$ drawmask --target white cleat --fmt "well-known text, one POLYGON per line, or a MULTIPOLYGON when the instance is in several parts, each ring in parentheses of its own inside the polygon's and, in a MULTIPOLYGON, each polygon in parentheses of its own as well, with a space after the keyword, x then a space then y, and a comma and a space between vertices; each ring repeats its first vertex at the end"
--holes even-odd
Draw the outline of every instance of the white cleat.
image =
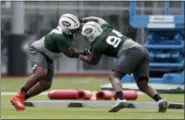
POLYGON ((117 112, 123 108, 127 107, 128 106, 128 102, 125 100, 118 100, 116 104, 108 111, 111 112, 117 112))
POLYGON ((168 107, 168 102, 166 100, 162 99, 158 101, 158 112, 165 113, 168 107))

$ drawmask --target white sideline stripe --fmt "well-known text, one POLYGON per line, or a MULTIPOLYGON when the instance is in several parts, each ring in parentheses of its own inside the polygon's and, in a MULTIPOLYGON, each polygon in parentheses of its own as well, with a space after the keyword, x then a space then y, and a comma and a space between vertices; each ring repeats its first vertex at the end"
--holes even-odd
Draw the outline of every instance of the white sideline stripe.
MULTIPOLYGON (((74 103, 80 104, 84 107, 111 107, 117 102, 115 101, 85 101, 79 100, 75 101, 63 100, 65 101, 57 100, 53 100, 51 101, 31 101, 25 102, 26 107, 27 106, 34 107, 69 107, 69 105, 76 104, 74 103)), ((135 107, 133 108, 149 108, 153 109, 154 108, 158 108, 158 103, 156 102, 136 102, 130 101, 127 103, 129 103, 135 107)), ((184 103, 179 103, 169 102, 169 105, 173 105, 172 104, 175 106, 181 106, 181 109, 184 109, 184 103)))
MULTIPOLYGON (((16 92, 1 92, 1 95, 16 95, 18 93, 16 92)), ((38 95, 47 95, 48 93, 49 92, 44 92, 40 94, 38 95)))
MULTIPOLYGON (((18 93, 16 92, 1 92, 1 95, 16 95, 18 93)), ((143 95, 145 93, 138 91, 137 92, 138 95, 143 95)), ((44 92, 40 94, 38 95, 47 95, 48 93, 49 92, 44 92)), ((95 93, 94 91, 93 94, 95 93)))

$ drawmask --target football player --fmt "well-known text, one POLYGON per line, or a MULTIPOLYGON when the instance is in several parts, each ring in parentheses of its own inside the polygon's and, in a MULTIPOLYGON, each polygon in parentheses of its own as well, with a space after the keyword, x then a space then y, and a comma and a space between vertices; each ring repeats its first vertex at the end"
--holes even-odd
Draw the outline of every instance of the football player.
POLYGON ((89 51, 89 55, 80 55, 80 59, 87 63, 92 64, 94 65, 98 63, 101 58, 102 55, 104 55, 117 58, 117 63, 112 67, 112 71, 110 74, 110 78, 109 78, 116 95, 118 99, 117 103, 108 111, 111 112, 116 112, 125 107, 129 104, 128 103, 124 98, 124 95, 122 91, 122 86, 120 82, 120 80, 124 75, 133 73, 134 76, 138 87, 141 91, 145 93, 156 101, 158 102, 159 107, 158 112, 166 112, 166 110, 168 106, 168 102, 164 99, 148 84, 149 74, 149 52, 141 45, 129 38, 125 36, 116 30, 103 19, 98 17, 90 16, 92 17, 87 17, 83 19, 84 24, 82 28, 82 35, 91 43, 89 51))
POLYGON ((71 14, 65 14, 60 17, 58 26, 39 40, 34 42, 30 47, 29 52, 29 56, 33 66, 33 73, 26 81, 24 85, 12 99, 10 100, 12 104, 13 104, 17 111, 21 111, 25 109, 24 101, 34 96, 39 94, 44 91, 48 90, 51 86, 53 77, 54 69, 53 61, 63 54, 71 58, 79 58, 79 56, 77 52, 73 49, 71 47, 73 40, 74 34, 79 31, 80 27, 80 23, 79 19, 75 16, 71 14))

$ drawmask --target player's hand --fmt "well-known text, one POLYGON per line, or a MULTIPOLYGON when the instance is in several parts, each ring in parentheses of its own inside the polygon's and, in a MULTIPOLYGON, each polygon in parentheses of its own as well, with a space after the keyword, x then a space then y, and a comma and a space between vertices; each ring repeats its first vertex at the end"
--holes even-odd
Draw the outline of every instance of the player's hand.
POLYGON ((70 48, 67 50, 69 51, 68 56, 71 58, 79 58, 79 54, 78 54, 77 50, 70 48))
POLYGON ((90 55, 91 53, 90 48, 86 48, 83 52, 79 52, 80 55, 90 55))
POLYGON ((86 48, 84 51, 84 54, 87 55, 91 55, 91 50, 90 49, 92 48, 88 47, 90 48, 86 48))

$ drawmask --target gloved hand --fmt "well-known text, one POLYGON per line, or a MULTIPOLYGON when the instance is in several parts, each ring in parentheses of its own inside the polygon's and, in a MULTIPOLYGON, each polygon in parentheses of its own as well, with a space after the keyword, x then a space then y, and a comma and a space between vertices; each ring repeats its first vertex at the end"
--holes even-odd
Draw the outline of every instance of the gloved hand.
POLYGON ((90 55, 91 53, 90 48, 86 48, 83 52, 78 52, 79 54, 84 55, 90 55))
POLYGON ((68 52, 69 50, 68 57, 73 58, 79 58, 79 54, 78 54, 77 50, 73 49, 74 48, 70 48, 69 47, 68 52))
POLYGON ((86 55, 90 55, 91 53, 90 48, 86 48, 84 51, 85 56, 86 55))

